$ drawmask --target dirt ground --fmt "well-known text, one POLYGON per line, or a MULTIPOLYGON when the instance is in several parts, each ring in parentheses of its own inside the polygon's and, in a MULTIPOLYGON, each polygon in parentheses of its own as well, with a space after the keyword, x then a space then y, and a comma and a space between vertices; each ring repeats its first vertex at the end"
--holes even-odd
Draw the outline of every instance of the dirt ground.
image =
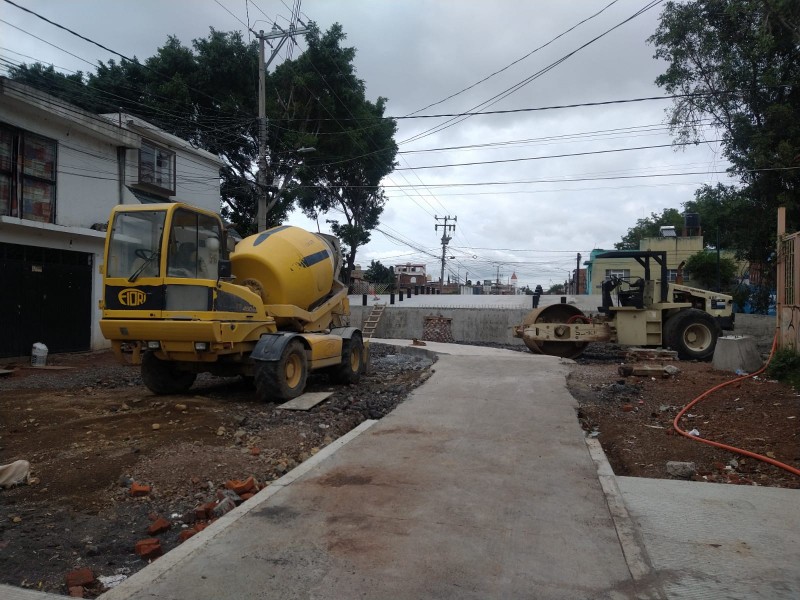
MULTIPOLYGON (((587 351, 568 377, 568 387, 579 403, 578 417, 584 430, 598 438, 616 475, 655 478, 671 478, 666 467, 668 461, 693 462, 697 470, 690 477, 695 481, 794 488, 800 488, 800 478, 773 465, 685 438, 674 431, 673 421, 679 410, 699 395, 718 384, 737 378, 736 374, 714 370, 709 363, 680 361, 630 362, 626 365, 674 365, 680 372, 666 379, 659 377, 620 376, 620 348, 596 345, 597 350, 587 351)), ((681 428, 688 432, 696 429, 701 437, 772 458, 796 468, 800 468, 800 392, 762 375, 732 384, 716 391, 690 409, 680 421, 681 428)))
MULTIPOLYGON (((66 594, 65 575, 76 569, 89 566, 96 577, 128 576, 148 563, 134 553, 134 544, 143 538, 158 537, 165 552, 179 544, 182 533, 203 526, 194 509, 219 500, 226 482, 254 477, 263 487, 366 419, 385 416, 431 374, 430 360, 392 354, 388 348, 373 344, 371 373, 357 386, 330 386, 325 377, 311 377, 308 391, 335 391, 331 399, 307 412, 277 410, 274 405, 258 403, 244 380, 201 377, 187 396, 154 396, 143 386, 137 368, 117 364, 109 353, 52 356, 49 365, 70 368, 44 370, 21 368, 0 379, 0 465, 20 458, 31 462, 34 477, 31 484, 0 491, 0 583, 66 594), (161 516, 171 524, 171 529, 150 536, 146 530, 161 516), (149 495, 130 496, 133 481, 151 486, 149 495)), ((715 371, 706 363, 674 362, 681 372, 668 379, 619 376, 619 348, 596 345, 579 360, 568 379, 569 389, 579 402, 578 419, 588 434, 598 437, 617 475, 666 478, 666 461, 693 461, 696 465, 695 480, 800 488, 800 478, 758 461, 688 440, 671 432, 671 422, 679 408, 701 392, 734 375, 715 371)), ((696 407, 684 421, 684 429, 698 428, 702 436, 739 446, 800 467, 800 393, 786 386, 761 378, 731 386, 696 407)), ((85 588, 85 597, 94 597, 105 589, 98 580, 85 588)))

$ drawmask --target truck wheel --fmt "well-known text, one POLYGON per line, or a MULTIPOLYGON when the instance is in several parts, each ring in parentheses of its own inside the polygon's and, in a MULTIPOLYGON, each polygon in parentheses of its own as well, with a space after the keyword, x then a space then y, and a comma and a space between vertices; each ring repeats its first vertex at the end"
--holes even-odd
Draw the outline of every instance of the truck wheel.
POLYGON ((695 309, 688 309, 680 312, 670 318, 665 326, 665 332, 669 337, 668 344, 677 351, 680 358, 686 360, 710 360, 713 356, 714 351, 720 331, 716 322, 712 316, 702 311, 695 309))
POLYGON ((141 371, 142 379, 146 387, 154 393, 160 395, 185 393, 192 386, 196 378, 196 373, 179 370, 170 362, 161 360, 151 352, 146 352, 142 357, 141 371))
POLYGON ((262 361, 256 366, 255 381, 258 396, 264 401, 271 402, 289 400, 301 395, 305 389, 308 372, 307 357, 302 341, 294 340, 287 344, 279 360, 270 362, 262 361))
POLYGON ((333 382, 341 384, 353 384, 358 383, 365 367, 365 355, 363 341, 361 335, 355 334, 352 338, 343 340, 342 349, 342 363, 331 372, 331 378, 333 382))

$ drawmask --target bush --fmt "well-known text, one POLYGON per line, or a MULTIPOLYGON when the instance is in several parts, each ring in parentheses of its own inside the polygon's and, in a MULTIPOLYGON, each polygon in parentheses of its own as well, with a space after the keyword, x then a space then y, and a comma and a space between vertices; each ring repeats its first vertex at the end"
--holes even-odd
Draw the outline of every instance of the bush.
POLYGON ((800 388, 800 354, 788 348, 784 348, 776 351, 772 358, 767 369, 767 375, 784 383, 786 383, 796 388, 800 388))

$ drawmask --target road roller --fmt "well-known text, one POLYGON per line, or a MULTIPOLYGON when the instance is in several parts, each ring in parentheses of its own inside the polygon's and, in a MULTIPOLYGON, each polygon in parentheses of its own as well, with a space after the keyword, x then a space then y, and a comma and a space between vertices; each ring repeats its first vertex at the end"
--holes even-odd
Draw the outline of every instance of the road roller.
POLYGON ((596 258, 622 258, 634 260, 644 268, 644 277, 624 278, 613 276, 601 283, 602 303, 595 312, 586 314, 574 305, 564 303, 547 305, 533 310, 514 330, 515 337, 521 338, 533 353, 572 359, 579 357, 591 342, 610 342, 633 346, 670 348, 677 351, 679 358, 686 360, 711 360, 721 330, 733 330, 735 316, 732 296, 668 282, 666 251, 615 251, 601 254, 596 258))

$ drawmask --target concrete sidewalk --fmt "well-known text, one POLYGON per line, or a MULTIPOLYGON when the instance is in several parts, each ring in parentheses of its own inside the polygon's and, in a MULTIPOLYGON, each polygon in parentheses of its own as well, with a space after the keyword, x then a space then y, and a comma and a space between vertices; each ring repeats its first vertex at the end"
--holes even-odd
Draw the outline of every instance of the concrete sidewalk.
POLYGON ((296 479, 271 486, 203 532, 102 596, 106 600, 135 599, 304 598, 337 599, 361 597, 379 599, 462 598, 643 598, 658 595, 640 580, 633 582, 596 470, 574 414, 575 402, 565 388, 566 365, 557 358, 447 344, 446 351, 463 355, 441 354, 432 377, 386 418, 338 443, 342 447, 292 476, 296 479))

